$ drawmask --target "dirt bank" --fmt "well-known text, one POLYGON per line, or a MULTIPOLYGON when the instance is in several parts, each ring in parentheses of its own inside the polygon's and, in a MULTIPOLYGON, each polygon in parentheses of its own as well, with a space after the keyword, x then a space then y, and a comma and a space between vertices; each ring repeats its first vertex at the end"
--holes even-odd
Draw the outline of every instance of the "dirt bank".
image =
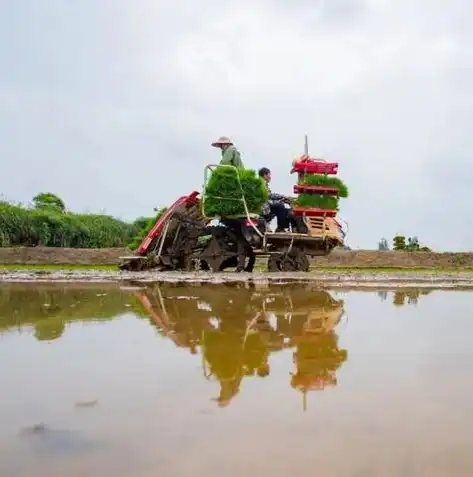
MULTIPOLYGON (((375 267, 440 268, 473 268, 473 253, 447 253, 405 252, 352 251, 336 251, 326 257, 322 257, 312 260, 313 265, 319 267, 354 267, 358 268, 365 267, 371 268, 375 267)), ((16 248, 0 248, 0 264, 6 264, 10 265, 19 264, 33 265, 42 264, 114 265, 118 263, 119 256, 130 255, 130 252, 122 249, 81 249, 36 247, 32 248, 20 247, 16 248)))
POLYGON ((46 247, 18 247, 14 248, 0 248, 0 264, 12 265, 17 264, 34 265, 38 264, 79 265, 113 265, 117 264, 120 256, 130 255, 130 252, 123 249, 112 248, 94 249, 60 248, 46 247))

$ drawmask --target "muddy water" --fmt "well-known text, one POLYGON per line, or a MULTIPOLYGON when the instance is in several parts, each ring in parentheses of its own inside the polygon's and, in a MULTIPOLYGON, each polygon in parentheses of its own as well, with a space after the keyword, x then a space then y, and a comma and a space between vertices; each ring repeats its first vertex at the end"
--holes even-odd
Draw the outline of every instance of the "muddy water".
POLYGON ((473 324, 470 293, 457 291, 321 291, 308 284, 291 286, 207 285, 200 286, 152 285, 145 289, 121 289, 114 285, 1 285, 0 289, 0 477, 99 476, 132 477, 285 476, 292 474, 302 477, 423 476, 473 476, 473 324))

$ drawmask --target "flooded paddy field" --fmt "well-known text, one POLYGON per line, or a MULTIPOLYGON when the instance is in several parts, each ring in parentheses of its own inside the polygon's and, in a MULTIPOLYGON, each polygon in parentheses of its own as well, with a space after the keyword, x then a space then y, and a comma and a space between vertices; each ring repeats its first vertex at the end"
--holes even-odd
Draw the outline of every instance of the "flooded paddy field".
POLYGON ((116 283, 0 283, 0 477, 77 477, 103 475, 146 477, 161 475, 176 477, 240 476, 285 477, 292 473, 301 477, 437 476, 464 477, 473 475, 473 345, 472 292, 411 286, 356 289, 320 287, 315 282, 275 283, 241 281, 233 283, 130 283, 121 287, 116 283))

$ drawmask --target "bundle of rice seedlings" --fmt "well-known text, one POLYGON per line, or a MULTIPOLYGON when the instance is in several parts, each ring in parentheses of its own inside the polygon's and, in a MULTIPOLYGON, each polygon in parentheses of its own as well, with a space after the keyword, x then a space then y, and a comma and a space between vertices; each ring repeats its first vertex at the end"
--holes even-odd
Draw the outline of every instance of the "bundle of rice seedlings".
POLYGON ((249 169, 234 169, 221 167, 223 168, 216 168, 212 173, 203 193, 204 205, 204 214, 208 217, 220 217, 245 216, 245 209, 242 199, 243 195, 250 214, 260 214, 263 203, 268 199, 268 191, 264 182, 257 174, 255 170, 249 169))
POLYGON ((342 180, 336 177, 323 174, 305 174, 299 182, 299 185, 321 186, 337 188, 338 196, 332 196, 325 194, 319 194, 311 192, 300 193, 293 204, 298 207, 318 208, 334 210, 338 210, 339 204, 339 198, 347 198, 349 194, 348 188, 342 180))

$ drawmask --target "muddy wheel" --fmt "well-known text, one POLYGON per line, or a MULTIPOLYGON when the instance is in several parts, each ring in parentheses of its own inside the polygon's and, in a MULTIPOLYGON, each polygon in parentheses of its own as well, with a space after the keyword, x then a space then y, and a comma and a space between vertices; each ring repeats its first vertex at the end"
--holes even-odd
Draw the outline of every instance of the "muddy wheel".
POLYGON ((284 272, 297 271, 296 266, 292 258, 281 253, 282 254, 273 255, 269 257, 268 262, 268 272, 284 272))
POLYGON ((306 254, 302 252, 300 252, 296 260, 297 262, 298 271, 304 272, 308 272, 310 268, 310 263, 308 258, 306 254))
POLYGON ((310 267, 309 261, 305 253, 297 249, 293 250, 288 254, 283 252, 275 254, 270 256, 268 260, 268 272, 308 272, 310 267))
POLYGON ((195 262, 190 254, 184 254, 180 257, 173 263, 172 268, 173 270, 189 272, 195 271, 196 267, 196 266, 195 262))
POLYGON ((199 258, 201 262, 205 262, 212 272, 219 272, 228 267, 234 261, 236 261, 237 254, 233 251, 226 241, 224 237, 213 237, 206 248, 201 253, 199 258))
POLYGON ((138 258, 136 259, 130 259, 123 262, 119 264, 118 268, 122 271, 141 271, 143 268, 143 260, 138 258))
POLYGON ((210 271, 210 267, 209 267, 208 263, 203 260, 200 260, 199 263, 200 270, 205 271, 210 271))
POLYGON ((221 272, 229 268, 235 268, 237 272, 252 270, 254 263, 254 254, 250 246, 242 235, 229 227, 209 227, 206 232, 211 234, 212 238, 208 241, 204 249, 199 255, 200 262, 205 264, 212 272, 221 272), (248 264, 245 268, 245 263, 248 258, 248 264))

